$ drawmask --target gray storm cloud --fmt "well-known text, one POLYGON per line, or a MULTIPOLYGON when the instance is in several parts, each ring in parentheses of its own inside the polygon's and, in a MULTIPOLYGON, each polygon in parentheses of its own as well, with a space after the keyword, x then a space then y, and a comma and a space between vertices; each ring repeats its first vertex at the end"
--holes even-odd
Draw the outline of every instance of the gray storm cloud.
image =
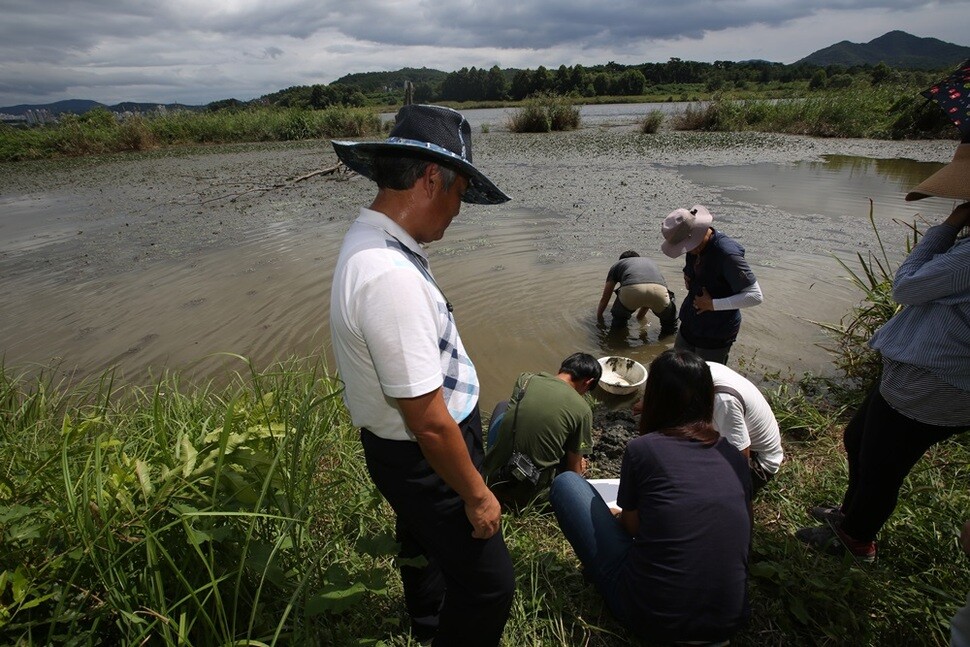
MULTIPOLYGON (((205 101, 232 96, 250 98, 291 85, 326 82, 349 72, 428 66, 448 71, 465 66, 533 67, 580 63, 664 61, 670 56, 709 56, 698 60, 761 58, 790 61, 847 37, 838 34, 866 34, 877 28, 858 24, 863 11, 890 26, 869 36, 921 23, 927 36, 943 37, 942 31, 959 34, 954 16, 969 15, 970 0, 911 2, 896 0, 612 0, 438 0, 181 0, 4 0, 0 25, 0 105, 108 95, 118 100, 170 100, 176 89, 180 99, 205 101), (814 33, 807 34, 796 25, 814 24, 814 33), (763 42, 775 32, 796 38, 774 37, 774 43, 763 42), (930 24, 930 16, 946 16, 930 24), (854 25, 842 16, 856 16, 854 25)), ((957 35, 949 40, 962 44, 967 37, 957 35)))

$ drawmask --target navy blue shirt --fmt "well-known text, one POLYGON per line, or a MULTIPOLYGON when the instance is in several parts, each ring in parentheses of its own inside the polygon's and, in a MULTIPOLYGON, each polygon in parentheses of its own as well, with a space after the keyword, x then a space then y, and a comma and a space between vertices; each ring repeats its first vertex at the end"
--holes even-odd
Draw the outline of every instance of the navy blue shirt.
POLYGON ((744 257, 745 251, 740 244, 723 233, 713 230, 713 235, 700 254, 686 253, 684 273, 689 283, 689 290, 680 309, 681 333, 689 344, 702 348, 718 348, 729 345, 735 341, 740 327, 741 313, 738 309, 697 313, 694 308, 694 299, 705 288, 710 296, 715 299, 734 295, 756 283, 756 278, 744 257))
POLYGON ((652 641, 721 640, 731 637, 746 621, 750 613, 747 592, 748 558, 752 525, 750 509, 751 483, 747 459, 722 436, 713 446, 651 432, 628 442, 622 463, 617 503, 623 510, 636 510, 639 515, 639 530, 618 581, 619 593, 629 617, 635 619, 637 634, 652 641))

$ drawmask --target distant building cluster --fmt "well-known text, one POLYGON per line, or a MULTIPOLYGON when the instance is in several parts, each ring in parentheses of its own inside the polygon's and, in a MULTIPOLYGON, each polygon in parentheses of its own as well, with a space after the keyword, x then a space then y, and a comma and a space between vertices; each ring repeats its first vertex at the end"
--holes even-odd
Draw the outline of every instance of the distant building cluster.
POLYGON ((0 122, 8 125, 19 126, 37 126, 55 123, 58 121, 57 116, 48 110, 44 109, 31 109, 20 115, 14 114, 0 113, 0 122))
POLYGON ((45 109, 32 109, 26 111, 25 116, 28 125, 32 126, 49 124, 57 122, 57 117, 52 113, 45 109))
POLYGON ((16 126, 25 126, 28 124, 27 117, 24 115, 6 114, 8 113, 0 113, 0 123, 16 126))

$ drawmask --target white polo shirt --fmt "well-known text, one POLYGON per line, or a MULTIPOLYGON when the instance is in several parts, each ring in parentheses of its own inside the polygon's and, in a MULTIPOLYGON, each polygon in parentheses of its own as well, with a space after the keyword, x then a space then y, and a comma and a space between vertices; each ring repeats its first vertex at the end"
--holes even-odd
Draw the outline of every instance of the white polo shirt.
POLYGON ((743 376, 723 364, 708 362, 715 387, 726 386, 736 391, 743 399, 743 404, 731 393, 715 392, 713 423, 716 429, 734 446, 740 450, 750 447, 751 452, 756 452, 758 463, 769 473, 777 473, 784 458, 779 427, 770 406, 758 387, 743 376))
POLYGON ((347 232, 335 267, 331 295, 330 323, 332 344, 339 374, 345 385, 344 399, 355 426, 364 427, 379 437, 394 440, 416 440, 407 428, 394 399, 421 396, 442 386, 445 402, 456 423, 466 418, 477 405, 480 388, 476 371, 465 351, 446 300, 433 281, 426 254, 417 242, 398 225, 382 213, 362 208, 359 216, 347 232))

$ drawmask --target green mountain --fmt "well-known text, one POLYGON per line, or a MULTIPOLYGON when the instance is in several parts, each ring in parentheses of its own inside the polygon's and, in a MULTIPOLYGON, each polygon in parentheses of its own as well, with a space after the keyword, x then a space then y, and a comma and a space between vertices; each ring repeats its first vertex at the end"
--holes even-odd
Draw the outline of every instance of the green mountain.
MULTIPOLYGON (((107 105, 96 101, 71 99, 47 104, 23 104, 12 106, 0 107, 0 113, 11 115, 24 115, 29 111, 45 110, 55 116, 65 113, 71 113, 80 115, 97 108, 103 108, 116 113, 129 112, 148 112, 158 109, 162 104, 142 102, 124 102, 113 105, 107 105)), ((190 106, 179 104, 165 104, 163 107, 169 110, 187 109, 192 110, 201 110, 203 106, 190 106)))
POLYGON ((821 66, 840 65, 848 67, 862 65, 875 65, 883 63, 890 67, 904 69, 942 70, 954 67, 970 58, 970 47, 948 43, 935 38, 918 37, 899 30, 889 32, 865 44, 861 44, 843 41, 819 50, 795 63, 821 66))
POLYGON ((24 115, 29 111, 45 110, 54 115, 58 115, 62 113, 69 113, 80 114, 99 107, 106 107, 105 105, 95 101, 89 100, 70 99, 47 104, 21 104, 14 106, 0 107, 0 113, 11 115, 24 115))

